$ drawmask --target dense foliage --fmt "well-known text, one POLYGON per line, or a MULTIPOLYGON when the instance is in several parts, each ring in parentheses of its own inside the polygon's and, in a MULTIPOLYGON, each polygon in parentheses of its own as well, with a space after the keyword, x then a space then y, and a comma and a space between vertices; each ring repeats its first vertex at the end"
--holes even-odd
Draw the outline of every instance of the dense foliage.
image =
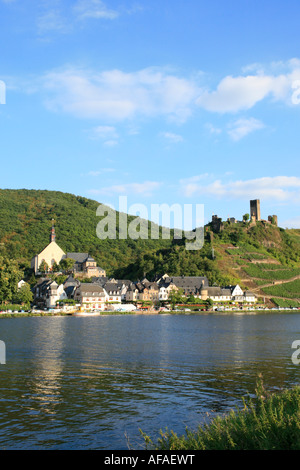
MULTIPOLYGON (((56 241, 65 252, 88 252, 107 273, 109 277, 136 280, 144 277, 151 278, 157 274, 200 276, 206 275, 211 285, 225 285, 239 283, 246 272, 251 277, 266 279, 286 279, 300 272, 300 232, 296 230, 286 231, 272 225, 265 226, 263 222, 251 227, 247 221, 236 224, 225 224, 225 230, 218 234, 212 233, 209 226, 207 228, 204 247, 200 250, 185 250, 185 240, 174 240, 171 233, 170 239, 150 239, 150 222, 144 231, 148 235, 148 239, 119 239, 119 213, 116 213, 116 239, 98 239, 96 230, 101 218, 97 213, 100 203, 80 196, 55 191, 19 189, 21 190, 0 190, 0 253, 3 257, 17 260, 21 269, 25 269, 25 277, 32 287, 35 281, 30 270, 30 261, 33 256, 41 251, 49 242, 52 219, 55 221, 56 241), (280 263, 283 270, 277 270, 272 274, 273 267, 264 266, 243 265, 254 260, 272 259, 280 263), (239 266, 246 268, 243 274, 235 268, 239 266)), ((128 215, 127 226, 136 218, 128 215)))
MULTIPOLYGON (((30 259, 44 248, 49 242, 50 231, 53 218, 55 222, 56 241, 65 252, 89 252, 95 259, 100 267, 106 270, 108 276, 137 280, 146 276, 150 278, 157 273, 176 275, 207 276, 212 284, 234 282, 234 278, 222 274, 217 264, 212 258, 211 246, 208 241, 201 250, 185 250, 185 240, 174 240, 171 233, 170 239, 150 239, 150 222, 148 227, 149 235, 148 239, 118 239, 118 226, 119 214, 117 213, 117 230, 116 239, 98 239, 96 232, 97 225, 101 219, 96 213, 100 204, 96 201, 66 193, 42 190, 0 190, 0 245, 3 254, 17 260, 26 270, 29 275, 30 259)), ((135 218, 128 215, 128 225, 135 218)))
POLYGON ((0 303, 14 300, 17 296, 18 290, 18 282, 21 280, 23 273, 19 268, 18 263, 14 260, 6 258, 1 256, 0 259, 0 303))
MULTIPOLYGON (((117 236, 115 240, 107 239, 101 240, 97 237, 96 228, 101 219, 96 213, 100 203, 83 197, 61 192, 41 190, 23 190, 0 190, 0 248, 3 255, 14 259, 28 268, 32 257, 46 247, 49 241, 52 219, 55 221, 56 241, 65 252, 88 252, 94 257, 100 267, 106 270, 109 276, 114 275, 116 269, 127 266, 145 253, 155 252, 159 249, 172 246, 171 240, 145 240, 141 239, 135 240, 118 240, 118 219, 119 215, 117 212, 117 236)), ((134 219, 128 216, 128 223, 134 219)))

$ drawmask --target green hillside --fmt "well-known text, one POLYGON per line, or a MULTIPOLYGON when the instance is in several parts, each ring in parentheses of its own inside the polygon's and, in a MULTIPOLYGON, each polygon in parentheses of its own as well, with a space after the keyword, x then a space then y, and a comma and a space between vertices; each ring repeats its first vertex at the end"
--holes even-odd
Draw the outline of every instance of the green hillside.
MULTIPOLYGON (((150 240, 150 233, 148 240, 121 240, 99 239, 96 234, 96 228, 100 218, 96 214, 99 203, 93 200, 66 193, 42 190, 22 190, 0 190, 0 239, 1 255, 15 259, 29 272, 30 261, 33 255, 41 251, 49 242, 51 219, 55 220, 57 242, 65 252, 89 252, 96 260, 99 265, 107 271, 108 276, 135 280, 146 276, 150 278, 157 274, 167 273, 173 275, 207 276, 211 284, 224 285, 239 283, 242 287, 251 289, 257 294, 268 299, 276 299, 283 305, 289 298, 296 305, 300 298, 300 230, 284 230, 272 225, 259 222, 254 226, 244 223, 230 224, 225 222, 223 231, 217 234, 213 232, 209 224, 205 230, 205 245, 200 251, 185 250, 185 240, 150 240)), ((128 216, 128 224, 135 218, 128 216)))
MULTIPOLYGON (((107 240, 100 240, 96 234, 96 227, 100 220, 96 213, 99 203, 83 197, 61 192, 41 190, 0 190, 0 232, 1 254, 15 259, 29 267, 31 258, 42 250, 49 242, 52 219, 55 219, 56 241, 65 252, 89 252, 96 260, 100 266, 107 270, 109 275, 113 275, 118 268, 125 267, 139 257, 142 253, 155 251, 159 248, 171 246, 171 242, 167 240, 107 240)), ((128 217, 129 223, 134 217, 128 217)))
POLYGON ((234 272, 239 279, 239 283, 244 287, 250 289, 263 298, 267 302, 271 301, 276 305, 283 307, 293 307, 300 306, 300 230, 286 230, 263 222, 259 222, 255 225, 240 223, 235 225, 225 224, 225 230, 219 234, 213 234, 213 243, 217 256, 219 269, 223 272, 234 272))

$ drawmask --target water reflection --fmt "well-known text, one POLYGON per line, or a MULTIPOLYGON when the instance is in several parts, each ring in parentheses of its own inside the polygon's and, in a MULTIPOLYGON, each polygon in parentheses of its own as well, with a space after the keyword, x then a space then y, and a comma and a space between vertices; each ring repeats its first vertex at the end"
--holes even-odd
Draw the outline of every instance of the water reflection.
POLYGON ((0 401, 0 448, 58 448, 123 449, 127 446, 125 433, 135 440, 138 436, 138 427, 153 435, 166 426, 183 433, 186 426, 194 427, 205 419, 207 414, 223 413, 241 403, 242 395, 254 393, 257 375, 262 372, 267 388, 275 389, 299 383, 299 369, 291 361, 291 342, 300 338, 299 315, 277 315, 239 316, 227 315, 125 316, 87 318, 53 317, 9 319, 1 320, 0 329, 8 347, 7 365, 2 367, 0 375, 1 396, 0 401))

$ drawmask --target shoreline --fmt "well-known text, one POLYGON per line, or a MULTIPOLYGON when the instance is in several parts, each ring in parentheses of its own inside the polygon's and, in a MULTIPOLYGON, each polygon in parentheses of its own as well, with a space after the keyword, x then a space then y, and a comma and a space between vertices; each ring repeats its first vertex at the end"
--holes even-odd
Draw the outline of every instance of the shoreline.
POLYGON ((168 311, 170 312, 163 311, 159 312, 159 311, 105 311, 94 314, 90 314, 90 312, 82 312, 78 313, 62 312, 13 312, 6 313, 2 312, 0 314, 0 318, 40 317, 79 317, 79 318, 88 317, 114 316, 119 315, 163 315, 167 316, 174 315, 197 316, 206 315, 231 315, 235 316, 238 315, 261 314, 265 314, 276 313, 285 314, 289 313, 300 314, 300 310, 286 309, 288 310, 270 309, 254 309, 252 310, 219 311, 202 311, 192 312, 168 311))

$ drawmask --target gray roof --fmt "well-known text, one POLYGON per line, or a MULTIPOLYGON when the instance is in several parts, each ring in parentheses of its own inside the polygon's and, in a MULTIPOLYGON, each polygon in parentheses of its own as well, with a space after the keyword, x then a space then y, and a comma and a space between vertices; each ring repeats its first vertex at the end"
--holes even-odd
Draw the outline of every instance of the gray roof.
POLYGON ((70 274, 64 283, 64 286, 68 287, 71 286, 77 286, 81 283, 76 279, 73 279, 75 278, 71 275, 70 274))
POLYGON ((159 290, 159 287, 157 283, 156 282, 142 281, 143 286, 149 290, 159 290))
POLYGON ((231 290, 226 288, 221 288, 221 295, 226 296, 231 296, 231 290))
POLYGON ((206 276, 201 277, 199 276, 172 276, 167 278, 166 277, 165 282, 168 283, 172 282, 178 287, 195 287, 199 288, 203 285, 207 286, 209 285, 208 280, 206 276))
POLYGON ((221 296, 222 294, 222 289, 219 287, 207 287, 206 289, 208 293, 208 295, 213 296, 221 296))
POLYGON ((81 283, 80 287, 81 292, 86 293, 104 293, 104 291, 102 287, 98 284, 94 283, 81 283))
POLYGON ((114 282, 106 282, 108 283, 104 284, 104 288, 107 292, 108 293, 116 292, 119 293, 119 292, 122 288, 122 285, 120 285, 114 282))
POLYGON ((103 286, 107 281, 108 283, 108 278, 104 276, 102 277, 92 277, 93 284, 94 283, 95 283, 99 284, 103 286))
POLYGON ((130 286, 132 283, 132 281, 130 280, 125 280, 123 279, 119 280, 120 279, 116 280, 117 284, 120 285, 130 286))
POLYGON ((94 262, 95 261, 93 257, 90 255, 89 254, 85 261, 93 261, 94 262))
POLYGON ((52 289, 52 288, 56 289, 58 286, 58 284, 54 281, 51 279, 45 278, 41 278, 38 282, 34 287, 33 290, 35 293, 36 294, 38 288, 40 296, 41 295, 44 295, 47 291, 52 289))
POLYGON ((74 285, 70 285, 64 288, 66 294, 68 298, 72 298, 76 289, 76 286, 74 285))
POLYGON ((74 253, 71 252, 67 253, 67 258, 71 258, 72 259, 76 261, 74 262, 83 263, 89 256, 89 254, 87 253, 74 253))
POLYGON ((165 278, 164 282, 164 286, 166 284, 174 283, 177 288, 182 289, 183 289, 185 295, 194 295, 199 293, 203 285, 207 287, 209 285, 207 277, 203 276, 175 276, 173 277, 169 277, 165 278))

